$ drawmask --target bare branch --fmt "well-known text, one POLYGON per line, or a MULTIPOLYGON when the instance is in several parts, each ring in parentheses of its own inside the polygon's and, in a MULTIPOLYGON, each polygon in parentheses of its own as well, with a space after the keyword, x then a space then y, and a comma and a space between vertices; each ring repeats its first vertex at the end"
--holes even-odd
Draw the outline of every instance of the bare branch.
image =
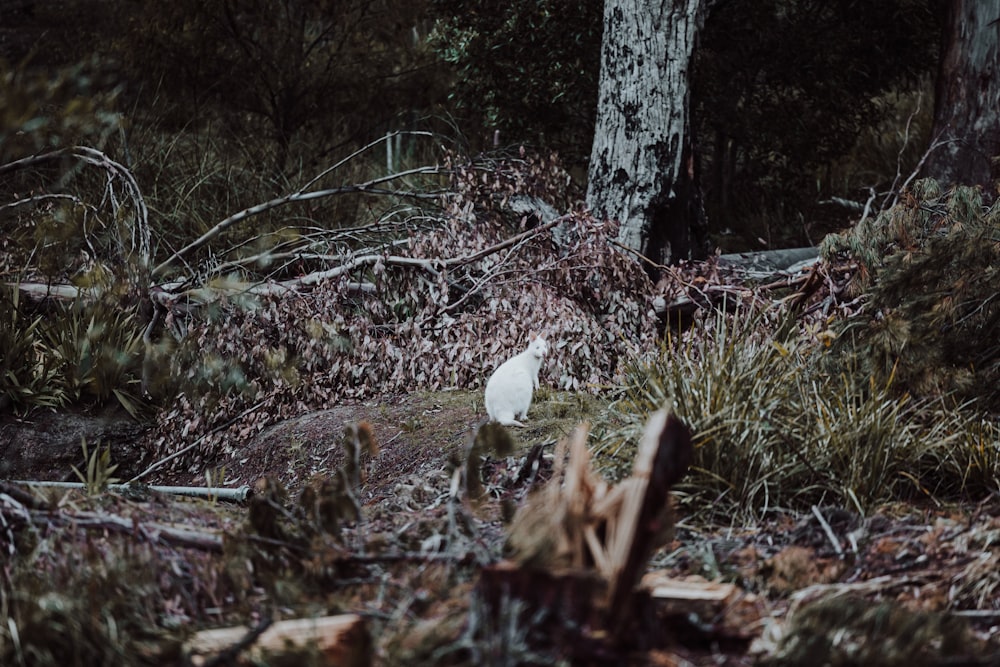
POLYGON ((215 427, 198 438, 190 444, 168 456, 155 462, 143 471, 128 481, 127 484, 131 484, 136 482, 158 469, 163 465, 192 449, 213 434, 224 430, 241 419, 248 414, 260 408, 275 397, 271 394, 231 419, 215 427))
POLYGON ((943 146, 957 141, 956 139, 942 140, 939 138, 944 131, 943 129, 934 140, 922 156, 914 170, 904 182, 894 197, 892 205, 898 204, 899 193, 907 188, 911 182, 915 179, 920 172, 927 161, 934 151, 943 146))
POLYGON ((292 289, 314 285, 325 280, 336 278, 362 267, 375 265, 378 261, 388 266, 400 266, 418 268, 437 276, 441 269, 457 267, 477 261, 534 237, 571 217, 566 215, 493 245, 475 253, 461 257, 438 259, 430 259, 372 253, 356 256, 333 268, 323 271, 316 272, 291 280, 274 283, 277 289, 292 289))
POLYGON ((442 265, 447 267, 458 266, 473 262, 495 253, 506 248, 520 243, 526 239, 536 236, 545 231, 572 218, 573 214, 568 214, 562 216, 515 236, 509 238, 499 243, 467 256, 443 260, 442 265))
POLYGON ((71 525, 75 527, 95 529, 133 535, 139 534, 151 543, 162 543, 220 553, 223 546, 222 533, 204 531, 152 522, 141 522, 134 519, 102 512, 84 511, 63 511, 54 512, 46 508, 34 508, 21 502, 9 494, 0 494, 0 507, 18 510, 7 514, 8 518, 14 521, 46 528, 56 525, 71 525))
POLYGON ((150 263, 151 235, 148 222, 148 211, 140 189, 131 171, 102 152, 86 146, 75 146, 26 157, 0 166, 0 175, 59 159, 66 157, 71 157, 90 165, 104 170, 107 175, 104 197, 116 214, 123 207, 122 194, 134 207, 128 243, 119 235, 117 242, 124 256, 135 255, 138 261, 136 268, 146 267, 150 263), (122 184, 122 193, 117 190, 116 183, 122 184))
POLYGON ((309 181, 298 190, 297 194, 303 193, 324 177, 360 155, 377 146, 381 143, 385 142, 399 135, 434 137, 433 133, 421 131, 408 131, 410 132, 397 131, 385 135, 354 152, 321 172, 309 181))
POLYGON ((902 161, 903 154, 909 142, 911 125, 913 120, 919 113, 921 109, 924 94, 920 93, 917 99, 917 105, 913 112, 908 117, 904 130, 903 142, 897 154, 897 170, 892 184, 881 206, 881 211, 887 208, 889 201, 897 191, 896 189, 901 177, 902 161))
POLYGON ((7 204, 0 206, 0 212, 11 209, 30 204, 36 204, 47 201, 54 200, 65 200, 83 206, 87 206, 78 197, 68 194, 56 194, 43 194, 16 200, 7 204))
POLYGON ((307 201, 348 193, 390 194, 405 197, 434 198, 439 196, 433 193, 421 193, 378 189, 376 186, 410 176, 436 174, 443 173, 443 168, 436 166, 424 166, 376 178, 363 183, 308 192, 298 191, 245 209, 221 221, 201 236, 176 252, 153 269, 153 275, 162 274, 169 266, 192 250, 200 247, 230 227, 258 214, 293 203, 307 201))
POLYGON ((871 206, 874 201, 876 197, 876 192, 873 186, 869 188, 869 197, 864 206, 860 220, 863 221, 867 218, 871 211, 871 206))

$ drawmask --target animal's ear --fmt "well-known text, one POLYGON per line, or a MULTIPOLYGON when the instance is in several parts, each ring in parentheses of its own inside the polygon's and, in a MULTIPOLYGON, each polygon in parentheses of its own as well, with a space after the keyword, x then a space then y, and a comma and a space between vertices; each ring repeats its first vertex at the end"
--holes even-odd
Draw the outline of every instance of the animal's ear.
POLYGON ((529 343, 534 342, 538 336, 537 335, 537 334, 533 332, 529 332, 529 338, 528 336, 529 343))

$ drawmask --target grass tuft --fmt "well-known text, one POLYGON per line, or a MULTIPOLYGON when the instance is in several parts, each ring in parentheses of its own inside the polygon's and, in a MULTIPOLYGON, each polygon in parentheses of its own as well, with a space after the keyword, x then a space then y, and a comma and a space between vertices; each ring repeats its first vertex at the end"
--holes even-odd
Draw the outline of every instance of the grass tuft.
POLYGON ((714 511, 757 518, 773 509, 807 509, 814 504, 831 504, 867 512, 881 503, 900 500, 937 501, 971 494, 982 495, 997 490, 996 476, 1000 471, 1000 443, 995 425, 968 409, 947 409, 944 402, 921 401, 895 391, 890 382, 883 384, 857 374, 826 375, 819 364, 824 353, 798 334, 781 341, 768 332, 779 328, 764 312, 708 315, 678 340, 668 341, 652 360, 633 364, 627 371, 623 394, 598 425, 599 442, 594 457, 611 477, 620 476, 632 460, 643 424, 650 413, 666 404, 694 428, 695 460, 688 477, 678 489, 690 503, 714 511))
POLYGON ((147 404, 134 389, 140 384, 144 351, 142 331, 136 308, 125 308, 109 300, 86 301, 82 299, 67 305, 55 303, 49 305, 51 312, 46 315, 35 313, 23 300, 16 285, 11 287, 0 287, 0 348, 5 352, 0 358, 0 407, 22 412, 41 407, 59 407, 72 404, 105 405, 115 401, 137 418, 147 404))

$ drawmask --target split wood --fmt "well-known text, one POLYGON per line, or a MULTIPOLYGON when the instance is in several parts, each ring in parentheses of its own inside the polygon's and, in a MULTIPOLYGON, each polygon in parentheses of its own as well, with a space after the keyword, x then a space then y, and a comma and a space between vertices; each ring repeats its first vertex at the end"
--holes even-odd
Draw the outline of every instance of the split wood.
POLYGON ((577 428, 569 442, 563 441, 557 446, 554 477, 546 487, 530 499, 512 526, 510 541, 515 560, 527 567, 595 569, 608 583, 605 607, 610 628, 617 634, 629 618, 628 606, 633 590, 654 550, 672 538, 673 520, 668 497, 670 486, 677 482, 687 470, 693 453, 690 430, 675 416, 663 409, 651 415, 640 441, 632 476, 612 488, 592 471, 586 443, 589 429, 586 423, 577 428), (568 463, 564 463, 567 447, 569 451, 568 463))

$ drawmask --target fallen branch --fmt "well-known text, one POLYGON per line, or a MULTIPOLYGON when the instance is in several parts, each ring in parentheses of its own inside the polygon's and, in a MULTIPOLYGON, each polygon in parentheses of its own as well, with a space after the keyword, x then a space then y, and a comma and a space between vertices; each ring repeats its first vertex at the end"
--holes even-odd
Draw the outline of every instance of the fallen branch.
POLYGON ((129 225, 130 237, 127 245, 123 237, 116 239, 123 254, 133 254, 137 256, 132 266, 145 267, 149 264, 151 248, 151 234, 148 222, 148 210, 137 182, 129 169, 112 159, 102 152, 86 146, 74 146, 22 158, 0 166, 0 175, 48 162, 70 157, 87 164, 104 170, 107 175, 105 190, 105 199, 109 202, 116 217, 123 207, 122 194, 135 207, 131 225, 129 225), (116 182, 121 184, 121 194, 115 186, 116 182))
MULTIPOLYGON (((564 215, 474 253, 453 258, 421 258, 370 252, 350 257, 339 257, 330 255, 285 253, 288 258, 301 257, 305 259, 325 260, 338 259, 344 263, 329 269, 310 273, 289 280, 257 283, 234 281, 229 285, 200 287, 182 291, 172 291, 181 284, 171 283, 152 287, 149 292, 150 298, 160 306, 169 306, 183 300, 190 300, 200 304, 207 304, 228 296, 244 295, 255 296, 278 296, 296 293, 304 288, 313 287, 324 281, 336 279, 352 272, 378 264, 422 270, 436 277, 444 269, 452 269, 473 263, 492 255, 527 242, 555 226, 570 219, 571 215, 564 215)), ((68 285, 21 282, 5 284, 16 287, 34 300, 92 298, 98 294, 96 290, 68 285)), ((349 293, 374 293, 376 284, 365 281, 353 281, 344 286, 349 293)), ((472 287, 473 292, 481 285, 472 287)))
POLYGON ((53 526, 68 526, 99 530, 131 535, 139 535, 150 542, 220 553, 223 549, 223 540, 220 534, 154 523, 145 523, 138 520, 105 513, 86 511, 72 512, 62 511, 54 512, 44 509, 35 509, 23 504, 16 498, 8 494, 0 494, 0 509, 13 510, 5 516, 10 524, 22 523, 45 528, 53 526))
POLYGON ((302 202, 348 193, 391 194, 401 196, 423 198, 438 198, 438 193, 420 193, 412 191, 396 191, 379 189, 376 186, 409 176, 420 175, 430 175, 443 173, 444 169, 437 166, 424 166, 372 179, 363 183, 312 191, 300 190, 245 209, 224 219, 199 237, 174 253, 151 271, 154 276, 161 274, 175 262, 193 250, 200 247, 234 225, 261 213, 293 203, 302 202))

